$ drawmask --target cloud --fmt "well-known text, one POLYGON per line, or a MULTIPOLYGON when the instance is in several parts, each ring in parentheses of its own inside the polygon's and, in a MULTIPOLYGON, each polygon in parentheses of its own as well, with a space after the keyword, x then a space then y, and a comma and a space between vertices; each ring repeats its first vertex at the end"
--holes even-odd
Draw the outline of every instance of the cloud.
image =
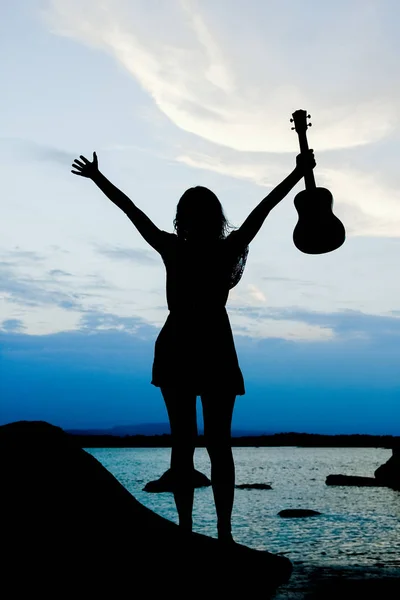
POLYGON ((298 285, 309 286, 318 286, 319 288, 323 287, 327 287, 327 286, 317 282, 313 281, 294 278, 289 277, 273 276, 262 276, 261 279, 268 281, 280 282, 285 283, 290 283, 291 285, 295 283, 298 285))
POLYGON ((97 252, 115 260, 126 260, 147 265, 158 265, 159 261, 154 257, 152 252, 146 250, 118 247, 109 247, 111 248, 101 247, 98 244, 97 248, 97 252))
POLYGON ((278 178, 284 177, 285 169, 284 164, 277 164, 277 158, 273 156, 264 157, 264 161, 256 162, 253 156, 248 156, 241 154, 234 157, 222 157, 220 152, 216 155, 208 155, 193 152, 185 155, 178 155, 175 161, 197 169, 203 169, 225 175, 249 181, 260 186, 271 187, 278 182, 278 178))
POLYGON ((74 153, 61 149, 47 145, 41 144, 31 140, 20 138, 0 138, 0 158, 1 162, 8 162, 13 159, 15 160, 36 161, 47 161, 60 164, 64 166, 67 164, 72 164, 74 157, 74 153))
MULTIPOLYGON (((333 198, 333 211, 344 222, 347 236, 391 237, 400 237, 400 194, 397 179, 381 166, 381 158, 376 165, 375 157, 367 156, 363 165, 358 156, 356 161, 359 165, 352 167, 347 156, 341 159, 324 158, 322 152, 321 159, 322 164, 331 163, 332 167, 316 166, 315 175, 318 187, 324 187, 331 191, 333 198)), ((246 180, 262 187, 274 187, 290 173, 291 165, 281 155, 263 154, 257 155, 219 151, 216 155, 194 152, 178 156, 175 160, 193 168, 204 169, 239 179, 246 180)))
MULTIPOLYGON (((147 93, 150 100, 177 128, 178 142, 173 150, 177 163, 247 181, 268 188, 273 187, 290 172, 298 146, 296 133, 290 130, 289 116, 301 106, 311 111, 313 126, 309 138, 317 153, 318 184, 332 190, 336 213, 345 223, 348 236, 400 236, 398 181, 393 181, 396 165, 382 158, 385 153, 384 140, 395 140, 400 124, 400 85, 389 75, 397 69, 394 57, 398 55, 398 38, 392 26, 393 7, 390 1, 366 3, 359 0, 339 0, 333 5, 316 6, 312 0, 292 4, 289 12, 283 3, 255 3, 246 7, 247 18, 243 20, 243 6, 223 0, 219 3, 171 0, 168 5, 119 0, 51 0, 44 16, 54 33, 71 37, 112 55, 117 63, 127 70, 147 93), (368 155, 368 147, 377 147, 376 155, 368 155)), ((386 154, 394 155, 388 142, 386 154)))
POLYGON ((323 330, 328 334, 324 338, 331 341, 335 339, 340 340, 359 338, 366 340, 391 338, 395 339, 400 338, 400 318, 395 315, 396 311, 392 311, 390 315, 377 315, 364 313, 360 311, 348 309, 341 311, 330 313, 303 310, 296 307, 270 308, 251 306, 243 307, 230 307, 230 313, 237 315, 242 315, 251 320, 261 323, 269 321, 280 321, 291 322, 292 326, 299 323, 323 330))
POLYGON ((0 255, 9 260, 4 261, 0 261, 0 265, 4 267, 12 266, 16 264, 23 264, 24 262, 28 265, 32 262, 42 262, 47 258, 43 255, 35 251, 27 250, 22 250, 20 246, 16 246, 10 250, 0 250, 0 255))
POLYGON ((136 339, 146 340, 154 338, 158 329, 140 317, 122 317, 116 314, 87 309, 80 319, 77 330, 82 331, 89 331, 93 332, 106 330, 121 331, 131 334, 135 334, 136 339))
MULTIPOLYGON (((244 312, 252 319, 267 319, 279 321, 287 319, 302 320, 304 324, 319 325, 332 329, 337 334, 329 339, 312 339, 302 340, 277 337, 253 338, 239 325, 235 334, 235 343, 246 362, 251 361, 251 357, 260 347, 279 348, 297 348, 300 355, 304 347, 317 352, 336 352, 339 347, 349 350, 357 346, 362 354, 367 353, 372 349, 378 351, 384 365, 386 359, 382 354, 383 350, 389 352, 393 360, 399 355, 400 318, 384 315, 371 315, 357 311, 348 310, 335 313, 327 313, 298 310, 294 307, 277 310, 258 309, 249 307, 231 312, 244 312)), ((124 353, 130 349, 134 343, 142 341, 150 342, 149 351, 151 355, 154 350, 154 342, 159 332, 159 328, 138 317, 121 317, 113 313, 93 310, 89 310, 82 314, 77 329, 44 335, 27 335, 21 336, 15 335, 22 324, 19 319, 10 319, 9 324, 4 327, 5 335, 3 339, 11 343, 3 346, 11 351, 24 345, 27 351, 36 347, 38 343, 44 351, 81 349, 80 339, 85 339, 87 344, 100 352, 110 349, 124 353), (108 340, 103 345, 99 344, 98 339, 108 340)))
POLYGON ((266 302, 266 300, 265 296, 262 291, 258 289, 255 285, 251 284, 248 284, 247 287, 249 291, 251 298, 257 301, 266 302))
MULTIPOLYGON (((232 317, 234 331, 255 339, 282 339, 305 342, 310 341, 324 341, 329 342, 345 339, 362 338, 367 341, 377 337, 394 339, 400 335, 400 319, 393 310, 390 315, 374 315, 361 312, 348 310, 331 313, 316 312, 294 307, 273 308, 264 305, 267 299, 262 291, 255 284, 248 284, 244 294, 239 294, 239 298, 232 296, 233 303, 229 307, 229 312, 232 317)), ((12 257, 13 261, 3 261, 0 265, 0 289, 3 293, 5 301, 25 307, 56 307, 63 310, 77 313, 77 321, 74 326, 83 330, 93 330, 112 329, 130 332, 137 334, 142 327, 150 327, 151 317, 146 320, 133 316, 120 316, 108 310, 87 304, 86 299, 98 294, 87 293, 89 288, 117 289, 97 274, 89 274, 85 276, 85 292, 80 292, 71 287, 72 275, 60 269, 51 269, 46 277, 36 277, 18 273, 16 267, 19 254, 23 259, 21 264, 31 265, 36 263, 41 266, 42 256, 38 253, 13 250, 5 255, 12 257), (63 281, 65 274, 67 282, 63 281)), ((142 252, 130 254, 129 249, 121 249, 114 255, 118 259, 138 260, 147 264, 147 260, 142 261, 142 252)), ((23 325, 10 314, 10 318, 3 322, 3 329, 17 330, 23 325)), ((291 278, 263 276, 263 279, 273 279, 284 282, 291 278)), ((316 285, 310 280, 298 280, 302 284, 309 286, 316 285)), ((111 256, 116 249, 112 248, 111 256)), ((109 250, 103 249, 106 255, 109 250)))
POLYGON ((150 2, 106 0, 52 0, 46 13, 47 22, 56 33, 74 38, 107 52, 134 77, 162 112, 179 128, 221 146, 246 152, 292 152, 294 143, 288 120, 292 112, 300 107, 306 107, 318 116, 318 127, 313 134, 314 143, 320 150, 350 147, 371 143, 385 137, 399 122, 399 89, 388 78, 382 77, 382 66, 391 64, 395 33, 388 28, 384 11, 380 13, 354 0, 350 2, 339 1, 333 6, 324 6, 324 10, 315 10, 315 2, 305 2, 311 10, 293 4, 289 12, 283 3, 252 7, 251 30, 243 21, 243 6, 226 2, 215 11, 208 2, 200 4, 187 0, 154 5, 150 2), (228 24, 240 19, 240 33, 227 26, 224 9, 230 13, 228 24))
POLYGON ((25 329, 25 325, 21 319, 7 319, 3 321, 2 322, 0 326, 3 331, 10 333, 17 333, 24 329, 25 329))
POLYGON ((72 274, 62 270, 58 269, 53 269, 48 272, 50 276, 56 277, 60 276, 64 277, 64 276, 68 277, 72 276, 72 274))
MULTIPOLYGON (((104 395, 104 386, 111 371, 117 375, 122 373, 135 381, 139 371, 141 377, 145 376, 147 386, 151 371, 151 358, 153 351, 155 333, 143 326, 146 335, 109 328, 104 329, 88 327, 84 329, 40 335, 26 335, 25 333, 5 332, 2 336, 4 343, 4 361, 8 360, 11 368, 7 374, 9 379, 7 387, 14 397, 16 387, 29 388, 28 396, 29 402, 40 402, 40 397, 36 398, 31 386, 38 382, 44 393, 52 397, 54 403, 54 392, 57 387, 56 397, 59 402, 59 392, 66 387, 74 388, 78 395, 82 394, 82 401, 85 395, 85 390, 81 384, 81 378, 84 373, 96 372, 96 381, 91 380, 89 386, 98 387, 100 393, 104 395), (35 374, 43 372, 43 377, 31 379, 32 370, 35 374), (15 370, 24 373, 24 377, 15 377, 15 370), (53 377, 48 377, 55 367, 56 372, 53 377), (60 389, 60 379, 64 380, 60 389)), ((19 399, 24 403, 26 395, 22 394, 19 399)), ((131 397, 133 385, 128 393, 131 397)), ((77 397, 74 393, 69 400, 77 397)), ((71 405, 67 402, 67 411, 71 405)), ((120 378, 119 384, 123 383, 120 378)))
POLYGON ((79 311, 83 309, 80 300, 88 294, 81 294, 73 292, 65 292, 59 289, 54 289, 54 278, 42 279, 17 274, 11 267, 0 265, 0 290, 5 296, 6 301, 25 306, 34 307, 45 305, 53 305, 64 309, 79 311))
POLYGON ((340 211, 343 219, 346 223, 346 227, 349 234, 356 235, 379 237, 400 237, 400 192, 395 186, 387 183, 374 172, 367 172, 350 168, 334 169, 323 168, 318 171, 322 185, 335 192, 334 197, 335 204, 340 205, 340 211))

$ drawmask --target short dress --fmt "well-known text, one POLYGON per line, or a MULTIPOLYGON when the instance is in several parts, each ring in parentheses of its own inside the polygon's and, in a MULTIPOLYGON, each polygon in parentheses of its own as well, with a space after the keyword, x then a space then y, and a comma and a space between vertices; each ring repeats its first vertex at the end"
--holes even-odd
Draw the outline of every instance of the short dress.
POLYGON ((195 242, 180 239, 177 235, 162 231, 162 241, 157 249, 160 253, 166 268, 166 291, 169 314, 155 342, 151 384, 157 387, 179 387, 194 392, 198 397, 207 392, 218 390, 231 391, 237 395, 245 395, 244 379, 239 364, 229 318, 225 306, 230 290, 241 278, 247 257, 248 248, 241 248, 234 231, 225 238, 213 241, 195 242), (236 277, 232 277, 236 267, 236 277))

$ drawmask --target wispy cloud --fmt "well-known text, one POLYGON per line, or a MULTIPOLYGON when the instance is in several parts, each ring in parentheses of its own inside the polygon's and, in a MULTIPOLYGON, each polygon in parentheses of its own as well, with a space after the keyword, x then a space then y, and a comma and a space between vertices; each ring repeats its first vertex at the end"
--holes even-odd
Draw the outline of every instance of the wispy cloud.
POLYGON ((277 282, 287 283, 306 286, 310 286, 327 287, 319 282, 314 281, 288 277, 278 276, 262 276, 261 279, 263 280, 277 282))
POLYGON ((0 250, 0 256, 6 259, 6 260, 0 262, 3 267, 11 266, 17 264, 25 264, 29 265, 33 262, 41 262, 45 260, 46 256, 42 254, 35 251, 21 249, 20 246, 14 246, 14 249, 0 250))
POLYGON ((276 321, 283 321, 304 324, 322 329, 332 333, 329 339, 361 338, 368 340, 377 337, 382 338, 387 337, 391 338, 400 337, 400 318, 394 315, 394 311, 389 315, 379 315, 369 314, 356 310, 346 310, 330 313, 303 310, 296 307, 270 308, 257 306, 246 306, 242 307, 233 307, 229 309, 233 314, 242 315, 249 319, 257 322, 276 321))
POLYGON ((318 185, 330 188, 349 236, 400 236, 400 218, 397 182, 390 182, 390 166, 377 167, 382 151, 368 158, 364 153, 365 148, 388 139, 400 130, 400 86, 389 74, 395 68, 394 57, 398 55, 397 35, 392 26, 393 3, 388 1, 366 3, 359 0, 339 0, 333 5, 316 6, 313 0, 292 3, 289 12, 284 3, 256 3, 247 7, 248 19, 243 20, 243 6, 223 0, 217 6, 188 0, 171 0, 168 5, 119 0, 50 0, 45 16, 54 33, 71 37, 108 53, 138 81, 153 103, 181 132, 181 141, 170 149, 178 163, 248 181, 267 188, 276 185, 291 169, 286 153, 297 153, 297 135, 290 130, 289 117, 298 108, 308 108, 316 122, 310 135, 318 158, 329 151, 318 168, 318 185), (228 12, 230 20, 220 17, 228 12), (342 152, 354 152, 342 157, 342 152))
MULTIPOLYGON (((56 280, 52 274, 50 277, 34 277, 29 275, 23 274, 16 269, 16 262, 11 265, 0 265, 0 291, 6 301, 26 307, 55 306, 67 310, 80 311, 84 310, 82 302, 84 298, 92 295, 85 292, 77 292, 67 286, 66 287, 56 280)), ((33 253, 25 253, 29 255, 33 253)))
POLYGON ((20 138, 0 138, 0 159, 2 163, 7 162, 12 159, 14 160, 35 161, 48 161, 60 164, 64 166, 72 163, 74 157, 74 153, 51 146, 38 143, 32 140, 20 138))
POLYGON ((6 332, 11 333, 17 333, 25 329, 25 325, 21 319, 6 319, 0 323, 0 329, 1 329, 6 332))
POLYGON ((260 302, 266 302, 266 298, 262 291, 256 286, 253 284, 248 284, 248 290, 250 295, 253 300, 260 302))
POLYGON ((18 275, 8 270, 0 268, 0 290, 7 301, 23 306, 36 307, 44 305, 54 305, 67 310, 81 310, 80 294, 72 293, 68 293, 51 288, 48 281, 44 282, 29 276, 18 275))
POLYGON ((176 161, 193 168, 206 170, 240 179, 246 180, 261 186, 271 187, 277 183, 287 172, 287 165, 275 155, 266 157, 262 160, 256 161, 253 156, 240 153, 226 158, 222 156, 220 152, 216 155, 192 152, 185 155, 184 154, 176 156, 176 161))
POLYGON ((348 232, 352 235, 358 235, 380 237, 400 237, 400 192, 395 186, 389 184, 373 172, 367 172, 350 168, 339 169, 321 169, 319 173, 322 183, 327 188, 335 191, 335 202, 341 205, 340 210, 347 225, 348 232))
MULTIPOLYGON (((284 125, 295 108, 306 107, 319 114, 319 128, 312 136, 320 150, 361 145, 383 138, 398 122, 399 114, 397 98, 399 90, 382 79, 380 69, 390 58, 392 40, 385 33, 385 27, 374 11, 354 0, 316 11, 314 3, 311 17, 302 2, 302 11, 287 10, 284 4, 257 8, 250 32, 243 26, 239 42, 241 56, 237 58, 238 35, 225 28, 218 15, 202 5, 188 0, 171 2, 167 5, 109 0, 52 0, 45 16, 54 31, 100 48, 109 53, 138 80, 164 114, 181 129, 220 145, 242 151, 292 152, 293 139, 289 126, 285 129, 284 125), (297 44, 298 30, 310 29, 309 19, 313 19, 313 36, 302 35, 302 44, 297 44), (364 86, 367 73, 369 82, 376 77, 377 86, 364 86), (265 18, 269 24, 267 36, 265 30, 265 18), (374 60, 370 61, 373 47, 374 60)), ((237 18, 243 7, 224 3, 225 8, 237 18)))
POLYGON ((49 275, 56 277, 60 276, 63 277, 68 277, 72 276, 72 274, 67 272, 60 269, 53 269, 49 271, 49 275))
MULTIPOLYGON (((400 236, 400 194, 396 179, 386 170, 382 169, 380 164, 375 165, 371 158, 365 161, 364 170, 360 164, 358 168, 350 166, 348 158, 341 161, 335 160, 332 167, 317 167, 315 174, 318 186, 332 190, 334 204, 333 208, 346 225, 346 231, 349 236, 396 237, 400 236)), ((250 154, 230 153, 226 151, 215 156, 193 152, 186 155, 179 155, 176 160, 193 168, 204 169, 248 181, 267 188, 273 187, 288 174, 291 168, 287 159, 279 155, 265 154, 257 156, 250 154)), ((324 159, 323 164, 331 162, 324 159)))
POLYGON ((82 331, 93 331, 91 332, 106 330, 122 331, 127 333, 134 334, 139 339, 152 339, 156 336, 157 329, 151 325, 145 320, 139 317, 123 317, 116 314, 93 310, 87 310, 82 315, 79 322, 78 329, 82 331))
POLYGON ((117 247, 102 247, 98 244, 96 247, 97 252, 106 256, 114 260, 125 260, 129 261, 143 264, 148 265, 158 265, 159 261, 156 256, 155 258, 152 252, 146 250, 129 248, 117 247))

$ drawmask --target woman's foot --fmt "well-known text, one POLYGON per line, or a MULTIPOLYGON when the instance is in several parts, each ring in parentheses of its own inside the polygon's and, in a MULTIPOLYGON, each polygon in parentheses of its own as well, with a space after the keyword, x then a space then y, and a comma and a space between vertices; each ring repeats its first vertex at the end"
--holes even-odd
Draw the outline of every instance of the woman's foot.
POLYGON ((184 518, 185 519, 179 518, 179 528, 187 533, 192 533, 192 519, 184 518))
POLYGON ((224 543, 225 544, 234 544, 235 542, 232 536, 231 530, 219 528, 218 526, 218 540, 224 543))

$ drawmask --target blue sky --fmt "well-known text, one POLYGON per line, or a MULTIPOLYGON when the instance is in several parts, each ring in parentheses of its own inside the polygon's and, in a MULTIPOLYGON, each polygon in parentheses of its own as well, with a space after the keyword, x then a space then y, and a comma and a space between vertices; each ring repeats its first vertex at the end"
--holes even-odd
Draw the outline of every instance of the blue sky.
POLYGON ((292 233, 298 217, 292 199, 303 187, 302 182, 272 211, 250 248, 247 266, 240 284, 231 291, 227 305, 247 394, 238 398, 233 424, 236 428, 333 433, 383 433, 400 435, 400 287, 398 275, 400 250, 400 172, 398 166, 400 131, 400 85, 397 77, 399 5, 395 1, 340 0, 332 4, 309 1, 181 1, 59 0, 36 2, 20 0, 1 8, 0 37, 1 113, 0 162, 1 175, 0 270, 0 423, 23 419, 43 419, 65 427, 105 426, 166 420, 161 392, 150 384, 154 342, 167 316, 164 266, 159 256, 140 236, 131 223, 90 181, 69 174, 73 158, 97 150, 100 169, 163 229, 172 232, 177 201, 188 186, 205 185, 218 194, 230 223, 238 227, 262 198, 293 169, 299 146, 289 120, 292 112, 302 107, 313 115, 308 137, 316 157, 315 181, 333 192, 335 212, 347 229, 346 243, 333 253, 317 256, 304 255, 293 246, 292 233))

